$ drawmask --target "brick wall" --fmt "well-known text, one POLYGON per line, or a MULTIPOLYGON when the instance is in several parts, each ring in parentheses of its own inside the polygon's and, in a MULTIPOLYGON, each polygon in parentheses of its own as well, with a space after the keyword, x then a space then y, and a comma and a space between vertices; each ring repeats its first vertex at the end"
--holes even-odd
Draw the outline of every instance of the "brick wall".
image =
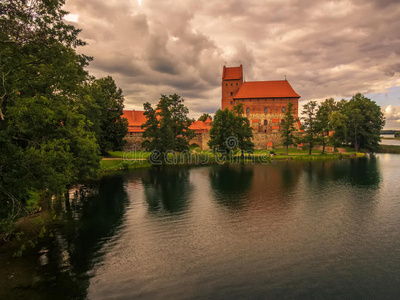
POLYGON ((230 110, 234 108, 235 103, 233 100, 233 98, 238 92, 243 83, 242 79, 237 79, 239 80, 223 80, 222 83, 222 111, 226 108, 230 109, 230 110))

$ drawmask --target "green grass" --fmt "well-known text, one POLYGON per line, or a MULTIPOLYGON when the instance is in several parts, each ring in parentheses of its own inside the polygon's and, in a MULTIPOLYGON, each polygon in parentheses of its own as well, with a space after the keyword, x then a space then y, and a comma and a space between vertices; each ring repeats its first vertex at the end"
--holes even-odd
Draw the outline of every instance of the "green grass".
MULTIPOLYGON (((308 154, 309 150, 307 149, 289 148, 289 154, 308 154)), ((286 156, 286 148, 276 148, 278 149, 274 149, 276 155, 277 154, 285 154, 286 156)), ((322 152, 319 150, 312 149, 312 154, 319 154, 322 152)))
MULTIPOLYGON (((341 154, 339 153, 330 153, 320 154, 320 151, 313 151, 313 155, 308 155, 308 150, 299 150, 296 148, 292 148, 289 153, 291 154, 288 157, 283 151, 277 151, 278 154, 266 159, 271 160, 306 160, 304 161, 332 160, 344 158, 353 158, 366 156, 364 153, 360 153, 350 152, 341 154)), ((172 155, 168 155, 169 161, 166 165, 205 165, 216 164, 218 161, 217 157, 210 151, 196 151, 197 156, 190 156, 187 154, 177 154, 174 161, 172 155)), ((135 169, 153 166, 150 162, 146 161, 130 160, 132 161, 125 161, 122 159, 102 160, 101 163, 101 171, 104 172, 113 171, 135 169)), ((246 154, 243 161, 240 157, 240 151, 233 160, 232 163, 240 163, 244 161, 250 161, 259 162, 258 157, 262 154, 264 154, 263 150, 256 150, 252 159, 252 155, 246 154)), ((117 153, 112 153, 114 158, 117 156, 123 156, 123 152, 117 153)), ((150 153, 144 153, 147 158, 150 153)), ((277 150, 283 150, 281 149, 274 149, 277 150)))
POLYGON ((150 152, 142 151, 110 151, 107 156, 104 157, 109 158, 125 158, 129 159, 142 158, 148 158, 150 154, 150 152))
POLYGON ((100 171, 103 172, 121 170, 135 169, 140 168, 152 166, 149 162, 145 161, 131 161, 127 162, 122 159, 116 159, 114 160, 102 160, 100 163, 100 171))

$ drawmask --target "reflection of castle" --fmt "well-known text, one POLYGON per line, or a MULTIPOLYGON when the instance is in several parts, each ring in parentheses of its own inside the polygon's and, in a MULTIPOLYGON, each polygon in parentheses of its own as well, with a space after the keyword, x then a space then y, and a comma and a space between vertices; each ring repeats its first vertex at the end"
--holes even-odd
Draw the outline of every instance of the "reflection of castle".
MULTIPOLYGON (((292 101, 293 107, 293 113, 296 119, 298 114, 298 101, 300 97, 293 89, 287 80, 247 82, 243 81, 243 68, 241 64, 239 67, 223 67, 222 82, 222 100, 221 98, 222 109, 226 108, 231 109, 238 103, 242 103, 244 107, 246 117, 248 118, 253 129, 253 133, 254 137, 253 141, 256 149, 263 149, 281 144, 280 131, 288 103, 292 101)), ((129 126, 129 131, 127 139, 129 148, 133 144, 140 148, 143 130, 141 126, 146 120, 144 115, 144 111, 128 110, 124 110, 124 117, 128 120, 129 126)), ((212 121, 208 118, 205 122, 201 121, 194 121, 190 128, 195 131, 196 137, 190 142, 198 144, 203 149, 208 149, 207 143, 209 140, 209 131, 212 125, 212 121)), ((301 125, 299 120, 297 124, 298 129, 301 125)))

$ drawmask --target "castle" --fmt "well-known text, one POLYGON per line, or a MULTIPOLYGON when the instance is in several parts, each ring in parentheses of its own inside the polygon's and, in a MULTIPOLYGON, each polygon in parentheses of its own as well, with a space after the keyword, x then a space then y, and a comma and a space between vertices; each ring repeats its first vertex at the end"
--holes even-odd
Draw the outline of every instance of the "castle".
MULTIPOLYGON (((297 117, 298 113, 298 103, 300 95, 295 92, 287 80, 269 81, 258 81, 248 82, 244 81, 242 64, 238 67, 223 67, 221 90, 222 91, 221 104, 222 109, 227 109, 231 110, 237 103, 242 103, 244 108, 244 114, 248 118, 253 130, 255 149, 262 149, 269 148, 279 145, 281 141, 280 129, 284 121, 284 116, 289 102, 293 103, 293 114, 297 120, 296 128, 300 128, 301 124, 297 117)), ((142 134, 144 130, 140 127, 146 120, 144 115, 144 111, 128 110, 124 110, 124 117, 128 120, 129 126, 129 132, 127 137, 128 143, 128 148, 134 145, 139 148, 142 141, 142 134)), ((190 143, 199 145, 201 149, 208 149, 209 131, 212 125, 212 121, 208 118, 205 122, 201 121, 194 121, 190 127, 196 132, 196 136, 190 143)))

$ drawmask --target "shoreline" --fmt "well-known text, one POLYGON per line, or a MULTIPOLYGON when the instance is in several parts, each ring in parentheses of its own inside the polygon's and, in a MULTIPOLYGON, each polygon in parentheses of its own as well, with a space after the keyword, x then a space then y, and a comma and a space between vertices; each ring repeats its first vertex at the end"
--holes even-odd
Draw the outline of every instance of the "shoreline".
MULTIPOLYGON (((245 156, 244 161, 238 156, 233 156, 234 161, 227 161, 222 163, 217 161, 214 156, 210 156, 211 159, 207 160, 207 162, 188 162, 188 161, 164 164, 164 166, 203 166, 219 164, 237 164, 241 163, 258 164, 262 163, 265 164, 274 164, 280 161, 321 161, 345 159, 361 158, 366 156, 366 153, 358 152, 353 152, 339 153, 314 154, 310 155, 306 154, 292 154, 288 155, 284 154, 278 154, 267 157, 263 157, 260 155, 254 154, 250 156, 245 156), (259 160, 263 158, 263 162, 259 160)), ((155 166, 147 160, 139 159, 127 159, 114 157, 112 158, 102 158, 99 174, 100 176, 107 173, 112 172, 142 168, 146 168, 155 166)), ((202 157, 200 153, 198 157, 202 157)))

